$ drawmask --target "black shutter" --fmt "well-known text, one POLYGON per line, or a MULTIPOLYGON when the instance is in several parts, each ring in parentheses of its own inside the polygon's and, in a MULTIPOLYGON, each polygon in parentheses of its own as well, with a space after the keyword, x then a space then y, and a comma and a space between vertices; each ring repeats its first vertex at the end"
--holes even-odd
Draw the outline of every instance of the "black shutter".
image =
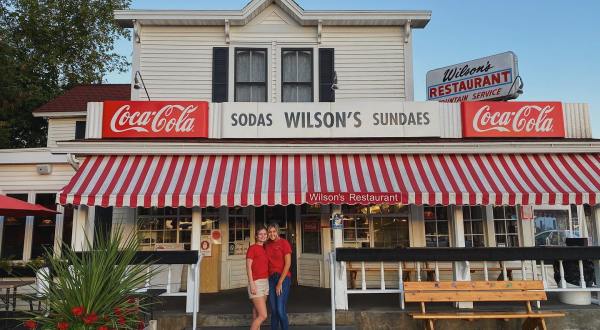
POLYGON ((75 139, 79 140, 80 139, 85 139, 86 123, 86 121, 76 121, 75 126, 75 139))
POLYGON ((335 69, 334 66, 334 48, 320 48, 319 51, 319 102, 335 102, 335 91, 331 88, 334 82, 335 69))
POLYGON ((212 80, 212 102, 228 102, 228 67, 229 49, 225 47, 213 47, 213 57, 212 80))

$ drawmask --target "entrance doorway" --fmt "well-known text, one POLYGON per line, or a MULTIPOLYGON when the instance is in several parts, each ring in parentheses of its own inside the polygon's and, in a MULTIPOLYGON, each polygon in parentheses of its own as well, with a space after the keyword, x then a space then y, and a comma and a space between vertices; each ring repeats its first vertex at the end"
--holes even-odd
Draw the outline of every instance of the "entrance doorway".
POLYGON ((297 285, 297 267, 296 244, 296 206, 292 205, 284 206, 278 205, 276 206, 267 206, 257 207, 255 210, 255 225, 262 224, 266 227, 271 223, 275 223, 279 225, 280 233, 280 237, 286 239, 291 244, 292 250, 292 261, 290 269, 292 273, 292 284, 297 285))

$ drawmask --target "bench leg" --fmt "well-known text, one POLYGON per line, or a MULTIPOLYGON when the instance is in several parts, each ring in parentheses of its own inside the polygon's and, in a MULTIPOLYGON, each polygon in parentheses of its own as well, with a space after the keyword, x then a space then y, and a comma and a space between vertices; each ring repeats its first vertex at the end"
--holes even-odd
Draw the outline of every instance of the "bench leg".
POLYGON ((434 330, 434 320, 428 319, 430 320, 426 320, 425 327, 426 330, 434 330))
POLYGON ((535 330, 533 329, 547 330, 546 323, 545 325, 545 320, 542 318, 529 318, 527 319, 526 319, 522 326, 522 330, 535 330))

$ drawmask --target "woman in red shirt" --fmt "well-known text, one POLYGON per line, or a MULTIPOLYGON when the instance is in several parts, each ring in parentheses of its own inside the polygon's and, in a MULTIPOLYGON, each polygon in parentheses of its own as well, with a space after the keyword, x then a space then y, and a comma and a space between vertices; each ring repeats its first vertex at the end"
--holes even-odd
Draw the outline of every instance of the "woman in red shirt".
POLYGON ((246 255, 246 264, 248 280, 248 293, 253 305, 253 321, 250 328, 252 330, 258 330, 267 317, 267 312, 266 301, 269 293, 268 272, 268 258, 265 251, 264 244, 267 240, 267 229, 263 226, 257 226, 255 233, 256 235, 256 243, 249 248, 246 255))
POLYGON ((289 326, 287 311, 287 302, 289 295, 291 284, 291 274, 290 270, 292 249, 290 243, 285 239, 279 237, 279 225, 271 223, 268 227, 268 231, 269 241, 265 244, 265 248, 269 261, 269 286, 271 294, 269 299, 271 310, 271 330, 287 330, 289 326))

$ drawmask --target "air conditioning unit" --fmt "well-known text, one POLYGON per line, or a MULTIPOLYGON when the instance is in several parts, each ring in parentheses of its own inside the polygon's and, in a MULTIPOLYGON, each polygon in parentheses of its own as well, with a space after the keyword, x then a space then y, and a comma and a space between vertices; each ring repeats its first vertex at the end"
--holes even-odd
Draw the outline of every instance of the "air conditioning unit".
POLYGON ((36 166, 36 170, 39 175, 47 175, 51 174, 52 170, 52 165, 50 164, 40 164, 36 166))

